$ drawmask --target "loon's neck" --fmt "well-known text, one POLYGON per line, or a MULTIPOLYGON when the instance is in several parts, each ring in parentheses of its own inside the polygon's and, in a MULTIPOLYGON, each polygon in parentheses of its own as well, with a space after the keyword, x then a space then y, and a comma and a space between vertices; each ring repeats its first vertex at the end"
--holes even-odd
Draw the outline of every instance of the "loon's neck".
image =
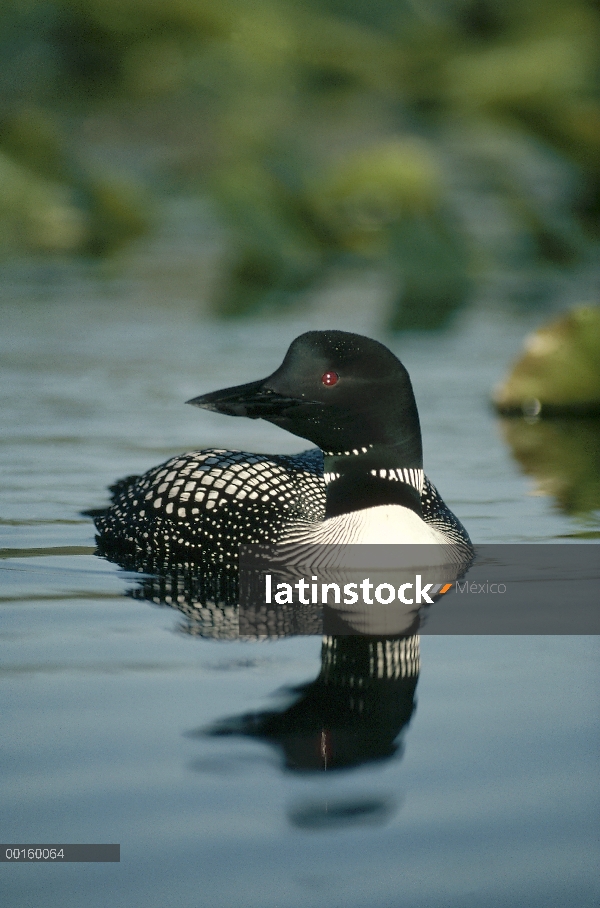
POLYGON ((424 480, 421 457, 414 457, 414 463, 403 463, 404 457, 391 446, 371 446, 340 452, 324 452, 324 476, 326 487, 326 519, 351 512, 384 505, 400 505, 413 511, 422 517, 421 494, 424 480))

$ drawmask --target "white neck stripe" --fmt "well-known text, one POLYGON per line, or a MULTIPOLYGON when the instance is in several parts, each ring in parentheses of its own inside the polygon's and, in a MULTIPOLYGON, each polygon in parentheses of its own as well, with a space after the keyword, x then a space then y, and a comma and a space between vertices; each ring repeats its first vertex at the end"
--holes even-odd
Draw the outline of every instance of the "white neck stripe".
MULTIPOLYGON (((370 475, 390 481, 398 481, 403 482, 413 487, 421 494, 423 490, 424 482, 424 472, 422 469, 410 468, 386 469, 382 468, 378 470, 374 469, 370 470, 370 475)), ((326 485, 340 478, 341 473, 333 472, 324 472, 324 480, 326 485)))

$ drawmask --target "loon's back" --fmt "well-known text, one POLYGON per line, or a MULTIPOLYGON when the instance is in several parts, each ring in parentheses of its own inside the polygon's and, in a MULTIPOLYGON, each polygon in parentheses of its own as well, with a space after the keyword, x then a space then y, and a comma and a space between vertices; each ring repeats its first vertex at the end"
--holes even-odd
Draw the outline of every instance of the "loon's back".
POLYGON ((191 560, 201 559, 210 563, 231 566, 236 562, 239 544, 276 543, 284 528, 299 521, 318 521, 323 519, 325 508, 322 454, 317 448, 297 455, 265 455, 215 449, 180 454, 140 476, 129 477, 112 487, 112 503, 104 512, 94 514, 99 548, 103 554, 134 554, 138 552, 154 552, 165 558, 191 560))
MULTIPOLYGON (((345 516, 349 536, 345 539, 340 536, 345 522, 338 517, 325 521, 326 490, 322 452, 317 448, 295 455, 265 455, 212 449, 180 455, 154 468, 144 475, 129 477, 112 487, 113 499, 109 508, 95 516, 99 548, 105 555, 152 552, 166 559, 191 561, 201 559, 210 563, 234 566, 240 544, 276 543, 290 534, 311 527, 326 530, 322 542, 362 541, 356 536, 357 515, 362 515, 372 524, 383 509, 377 507, 345 516), (339 529, 337 535, 331 536, 333 528, 339 529)), ((440 538, 435 541, 469 545, 470 541, 465 529, 446 505, 433 484, 425 477, 421 497, 424 528, 440 538)), ((386 521, 390 520, 389 512, 406 510, 386 507, 386 521)))

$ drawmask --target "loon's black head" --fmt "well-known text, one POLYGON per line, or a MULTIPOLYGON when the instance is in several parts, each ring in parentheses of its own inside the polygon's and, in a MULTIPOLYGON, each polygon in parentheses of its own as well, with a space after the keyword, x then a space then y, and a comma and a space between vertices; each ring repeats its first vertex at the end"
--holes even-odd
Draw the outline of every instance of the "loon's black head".
POLYGON ((419 419, 411 383, 407 371, 397 357, 381 343, 360 335, 333 330, 307 332, 294 340, 289 348, 282 364, 273 374, 263 380, 203 395, 187 402, 203 408, 231 415, 262 418, 316 444, 327 454, 366 453, 373 448, 394 450, 393 463, 412 468, 422 468, 422 452, 419 419))

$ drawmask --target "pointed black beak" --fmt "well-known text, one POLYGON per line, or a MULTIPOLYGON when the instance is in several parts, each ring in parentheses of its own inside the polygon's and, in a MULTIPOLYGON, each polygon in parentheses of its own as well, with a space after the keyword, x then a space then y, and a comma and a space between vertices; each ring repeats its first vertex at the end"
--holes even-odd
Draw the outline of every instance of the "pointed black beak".
POLYGON ((269 420, 280 415, 282 411, 298 404, 302 401, 284 396, 265 386, 267 379, 251 383, 213 392, 191 399, 187 403, 209 410, 233 416, 243 416, 255 419, 262 418, 269 420))

